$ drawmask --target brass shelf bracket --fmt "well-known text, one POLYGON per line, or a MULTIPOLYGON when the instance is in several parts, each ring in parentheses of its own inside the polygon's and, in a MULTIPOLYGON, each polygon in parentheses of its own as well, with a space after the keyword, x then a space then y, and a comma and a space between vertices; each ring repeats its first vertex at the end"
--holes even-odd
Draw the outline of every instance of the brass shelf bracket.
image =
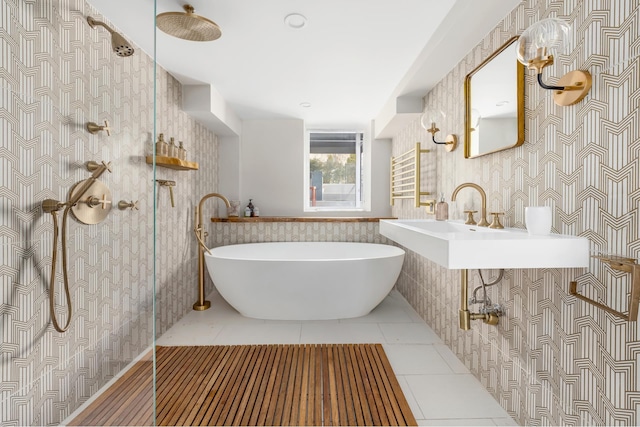
POLYGON ((569 291, 570 295, 574 296, 624 320, 629 321, 637 321, 639 304, 640 304, 640 266, 635 259, 619 257, 607 257, 598 255, 594 257, 609 265, 614 270, 625 272, 631 274, 631 292, 628 307, 628 314, 615 310, 610 307, 578 293, 577 288, 577 281, 571 281, 569 291))

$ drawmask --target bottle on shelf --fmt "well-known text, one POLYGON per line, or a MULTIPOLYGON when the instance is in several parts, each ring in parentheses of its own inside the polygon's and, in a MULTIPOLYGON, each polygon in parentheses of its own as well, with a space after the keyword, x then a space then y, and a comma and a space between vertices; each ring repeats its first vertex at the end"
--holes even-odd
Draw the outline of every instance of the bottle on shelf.
POLYGON ((165 157, 168 155, 167 148, 168 146, 164 138, 163 132, 158 135, 158 139, 156 143, 156 156, 160 156, 165 157))
POLYGON ((254 210, 254 206, 252 202, 252 199, 249 199, 249 204, 248 202, 247 209, 251 210, 250 211, 250 216, 253 217, 255 215, 254 210))
POLYGON ((170 139, 168 153, 168 157, 177 158, 178 151, 178 147, 175 145, 175 141, 174 137, 171 137, 170 139))
POLYGON ((179 141, 178 153, 178 157, 181 161, 182 160, 186 161, 186 150, 183 145, 183 141, 179 141))

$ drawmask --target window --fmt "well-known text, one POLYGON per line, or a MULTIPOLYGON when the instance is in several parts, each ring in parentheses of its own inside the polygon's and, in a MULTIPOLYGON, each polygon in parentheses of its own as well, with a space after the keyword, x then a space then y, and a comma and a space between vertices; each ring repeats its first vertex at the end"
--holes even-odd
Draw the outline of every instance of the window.
POLYGON ((308 195, 304 209, 310 211, 329 210, 358 210, 363 208, 363 158, 364 136, 363 132, 333 132, 312 131, 308 133, 308 170, 308 195))

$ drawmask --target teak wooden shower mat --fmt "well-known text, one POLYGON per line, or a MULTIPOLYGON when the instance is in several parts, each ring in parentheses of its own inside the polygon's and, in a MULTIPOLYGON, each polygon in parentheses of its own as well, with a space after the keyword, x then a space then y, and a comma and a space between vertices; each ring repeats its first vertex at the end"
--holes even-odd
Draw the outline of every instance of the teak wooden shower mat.
MULTIPOLYGON (((254 345, 230 346, 157 347, 157 368, 156 425, 331 425, 336 426, 417 425, 381 344, 346 344, 342 345, 254 345)), ((68 425, 152 425, 153 410, 152 387, 152 360, 144 360, 137 363, 68 425)))

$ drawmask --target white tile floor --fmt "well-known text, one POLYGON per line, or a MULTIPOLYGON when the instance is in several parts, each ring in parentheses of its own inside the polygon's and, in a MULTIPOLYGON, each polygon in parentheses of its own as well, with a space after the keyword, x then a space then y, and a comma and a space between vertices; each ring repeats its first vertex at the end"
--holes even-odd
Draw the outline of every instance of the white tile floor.
POLYGON ((393 291, 382 303, 367 316, 354 319, 323 321, 273 321, 252 319, 241 316, 216 293, 210 296, 212 308, 202 312, 192 311, 157 340, 157 345, 203 345, 329 343, 382 343, 386 353, 419 425, 454 425, 503 426, 516 424, 459 360, 417 314, 398 292, 393 291))

